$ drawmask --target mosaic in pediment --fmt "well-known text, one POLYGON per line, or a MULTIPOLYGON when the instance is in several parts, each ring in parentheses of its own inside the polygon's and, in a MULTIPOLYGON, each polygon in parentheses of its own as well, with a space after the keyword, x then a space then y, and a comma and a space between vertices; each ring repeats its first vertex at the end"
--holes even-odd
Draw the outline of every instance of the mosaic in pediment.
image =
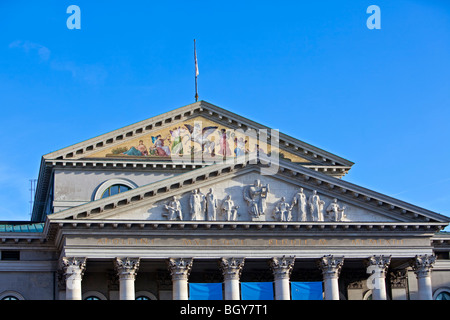
POLYGON ((222 125, 202 117, 198 117, 176 124, 172 126, 153 131, 146 135, 120 143, 120 142, 108 148, 90 155, 95 158, 107 157, 128 158, 149 158, 161 160, 170 160, 191 158, 209 160, 214 160, 232 157, 236 157, 247 154, 271 154, 278 153, 280 157, 295 162, 300 162, 304 163, 309 161, 303 158, 280 149, 276 146, 271 145, 265 138, 261 139, 260 133, 255 130, 251 131, 236 130, 222 125))

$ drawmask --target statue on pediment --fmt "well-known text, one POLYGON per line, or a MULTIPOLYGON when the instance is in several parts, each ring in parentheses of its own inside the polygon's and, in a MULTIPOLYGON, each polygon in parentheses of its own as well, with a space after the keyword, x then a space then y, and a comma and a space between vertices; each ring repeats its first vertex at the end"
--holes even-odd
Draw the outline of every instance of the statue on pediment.
POLYGON ((203 205, 202 207, 203 200, 203 196, 199 193, 197 189, 194 189, 191 194, 189 204, 190 204, 190 208, 191 220, 204 220, 202 219, 203 213, 203 205))
POLYGON ((290 204, 285 201, 285 197, 282 197, 280 201, 276 204, 274 211, 274 217, 279 221, 285 222, 290 221, 292 220, 291 209, 292 209, 290 204))
POLYGON ((330 220, 335 221, 343 221, 346 216, 344 212, 344 210, 347 208, 344 206, 341 208, 337 202, 337 201, 336 197, 331 204, 328 207, 326 211, 330 220))
POLYGON ((323 208, 323 207, 325 203, 323 200, 321 200, 315 189, 310 197, 309 196, 308 203, 311 215, 313 221, 324 221, 323 208))
POLYGON ((265 186, 261 184, 260 180, 255 180, 254 185, 245 188, 243 196, 248 206, 248 212, 252 218, 259 218, 260 216, 265 214, 266 206, 266 201, 269 191, 269 184, 265 185, 265 186))
POLYGON ((228 195, 221 205, 221 214, 224 215, 226 221, 236 221, 237 219, 237 209, 240 207, 235 205, 233 200, 231 199, 231 195, 228 195))
POLYGON ((172 200, 171 200, 165 205, 165 209, 169 212, 163 214, 163 216, 167 217, 168 220, 183 220, 182 213, 181 205, 178 197, 177 196, 173 196, 172 200))
POLYGON ((307 221, 307 200, 306 196, 303 192, 303 188, 300 188, 300 191, 294 196, 291 207, 297 206, 297 221, 307 221))
POLYGON ((217 212, 218 202, 215 195, 214 196, 213 190, 211 187, 205 197, 205 209, 206 213, 205 218, 209 221, 213 221, 217 220, 217 212))

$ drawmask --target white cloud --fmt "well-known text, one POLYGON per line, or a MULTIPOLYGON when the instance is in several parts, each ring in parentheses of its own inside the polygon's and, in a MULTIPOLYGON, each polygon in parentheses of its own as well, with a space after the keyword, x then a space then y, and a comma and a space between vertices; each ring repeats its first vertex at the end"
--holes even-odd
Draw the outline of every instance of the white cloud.
POLYGON ((70 61, 58 61, 50 58, 51 51, 46 47, 40 44, 29 41, 16 40, 9 44, 9 48, 17 48, 22 50, 27 53, 32 53, 37 54, 42 62, 49 62, 49 67, 53 70, 71 72, 72 78, 78 81, 84 82, 90 85, 95 85, 103 83, 107 76, 107 72, 103 66, 98 64, 81 64, 70 61))
POLYGON ((75 63, 71 61, 66 61, 62 62, 52 61, 50 65, 52 69, 59 71, 66 71, 70 72, 73 78, 80 81, 85 82, 91 85, 95 85, 99 84, 103 82, 107 76, 107 73, 103 66, 94 64, 90 65, 80 65, 75 63))
POLYGON ((46 47, 37 43, 31 42, 27 40, 28 41, 25 41, 17 40, 9 44, 9 48, 19 48, 23 50, 27 53, 32 52, 36 52, 36 53, 39 57, 41 61, 48 61, 50 57, 50 50, 46 47))

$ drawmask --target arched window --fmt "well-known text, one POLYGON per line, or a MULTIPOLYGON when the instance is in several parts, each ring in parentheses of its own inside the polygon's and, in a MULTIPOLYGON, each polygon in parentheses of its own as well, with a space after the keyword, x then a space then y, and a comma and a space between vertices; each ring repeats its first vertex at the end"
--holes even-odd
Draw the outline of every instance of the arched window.
POLYGON ((17 297, 10 295, 4 297, 0 300, 19 300, 17 297))
POLYGON ((132 188, 126 185, 122 184, 116 184, 107 188, 103 193, 101 197, 101 198, 105 198, 113 195, 127 191, 132 189, 132 188))
POLYGON ((137 293, 136 291, 136 296, 135 300, 157 300, 156 296, 152 293, 147 291, 138 291, 137 293))
POLYGON ((103 182, 103 183, 98 186, 93 195, 93 200, 97 200, 118 194, 136 188, 137 186, 135 183, 127 179, 114 178, 103 182))
POLYGON ((450 300, 450 288, 443 288, 436 290, 434 294, 434 300, 450 300))
POLYGON ((8 290, 9 291, 5 291, 1 293, 0 294, 0 300, 24 300, 24 297, 20 294, 19 293, 14 291, 8 290))
POLYGON ((106 296, 100 292, 96 291, 89 291, 84 293, 83 294, 82 299, 85 300, 90 300, 88 301, 97 300, 107 300, 106 296))

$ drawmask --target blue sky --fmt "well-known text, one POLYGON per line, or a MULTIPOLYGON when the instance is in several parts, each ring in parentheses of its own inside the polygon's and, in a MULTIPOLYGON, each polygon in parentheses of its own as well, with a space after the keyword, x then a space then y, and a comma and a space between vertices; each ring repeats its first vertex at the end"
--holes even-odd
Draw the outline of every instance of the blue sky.
POLYGON ((193 38, 197 39, 200 98, 355 162, 345 180, 445 215, 450 215, 450 172, 447 167, 450 157, 450 2, 445 0, 373 1, 173 1, 38 1, 2 0, 0 5, 0 104, 2 112, 0 127, 2 139, 0 177, 3 187, 0 196, 0 220, 29 220, 30 179, 36 179, 42 155, 110 131, 194 102, 193 38), (68 30, 66 23, 68 6, 75 4, 81 8, 81 30, 68 30), (381 8, 381 29, 368 30, 366 8, 374 4, 381 8))

